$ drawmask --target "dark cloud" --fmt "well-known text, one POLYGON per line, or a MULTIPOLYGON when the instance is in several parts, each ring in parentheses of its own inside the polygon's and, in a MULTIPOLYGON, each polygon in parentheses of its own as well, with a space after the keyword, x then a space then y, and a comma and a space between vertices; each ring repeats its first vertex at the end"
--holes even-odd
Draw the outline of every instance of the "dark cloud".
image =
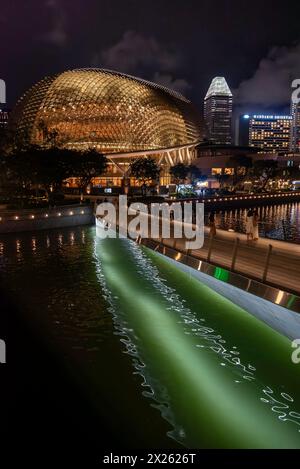
POLYGON ((126 31, 120 41, 103 51, 93 56, 92 63, 93 66, 98 66, 134 75, 140 76, 178 91, 185 93, 189 91, 190 87, 189 83, 183 78, 177 78, 178 71, 182 65, 182 60, 179 54, 171 49, 161 45, 155 38, 146 36, 133 31, 126 31))
MULTIPOLYGON (((1 1, 0 18, 0 36, 1 78, 7 82, 8 102, 11 107, 20 95, 30 86, 45 76, 73 68, 93 66, 112 68, 150 80, 155 80, 186 93, 201 111, 203 104, 203 99, 212 77, 225 76, 231 88, 239 89, 239 102, 268 106, 270 102, 284 102, 286 98, 277 98, 283 94, 290 94, 290 83, 286 89, 284 83, 276 86, 258 77, 267 74, 261 70, 254 74, 262 57, 266 57, 268 73, 273 74, 273 67, 282 69, 280 62, 287 51, 289 57, 293 48, 280 48, 267 55, 272 45, 289 46, 299 39, 300 0, 291 0, 294 8, 287 8, 287 2, 280 0, 230 0, 226 1, 196 0, 153 0, 149 1, 135 0, 15 0, 1 1)), ((291 68, 289 62, 284 67, 291 68)), ((279 72, 279 82, 283 78, 279 72)))
POLYGON ((179 56, 175 53, 160 45, 154 37, 147 37, 134 31, 126 31, 120 41, 101 53, 100 57, 105 66, 128 73, 133 73, 138 69, 142 69, 150 67, 156 67, 158 71, 172 71, 177 69, 181 62, 179 56))
POLYGON ((50 26, 49 30, 42 34, 38 39, 48 44, 60 47, 65 46, 67 42, 66 22, 64 13, 61 5, 58 0, 46 0, 45 7, 48 11, 47 13, 50 19, 50 26))
POLYGON ((173 75, 167 74, 161 74, 157 72, 158 73, 155 73, 152 80, 156 83, 179 92, 183 94, 184 95, 188 95, 191 89, 191 85, 185 79, 175 78, 171 76, 173 75))
POLYGON ((243 108, 248 107, 256 108, 273 109, 283 108, 289 105, 292 91, 291 84, 294 78, 300 78, 300 41, 289 47, 273 47, 265 58, 260 61, 258 68, 250 79, 242 81, 235 93, 235 103, 243 108))

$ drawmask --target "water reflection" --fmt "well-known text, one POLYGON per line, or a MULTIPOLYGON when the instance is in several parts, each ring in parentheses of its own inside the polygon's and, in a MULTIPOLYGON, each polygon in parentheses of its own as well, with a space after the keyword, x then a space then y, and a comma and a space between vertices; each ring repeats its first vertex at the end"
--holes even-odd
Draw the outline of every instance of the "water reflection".
POLYGON ((99 281, 107 296, 117 332, 125 348, 127 354, 131 356, 135 370, 142 378, 143 394, 154 401, 161 414, 174 428, 168 435, 190 448, 206 440, 211 444, 239 447, 244 445, 246 440, 249 447, 258 444, 264 446, 279 444, 275 442, 278 437, 286 439, 284 445, 290 445, 287 435, 289 432, 291 445, 297 444, 297 422, 294 402, 290 402, 285 409, 285 414, 289 415, 290 427, 282 426, 283 419, 277 419, 272 408, 264 410, 260 403, 265 388, 273 389, 274 394, 280 392, 280 379, 272 382, 272 388, 268 379, 261 381, 262 371, 257 371, 257 358, 250 347, 237 346, 230 336, 230 332, 218 327, 219 314, 226 314, 226 304, 222 313, 217 302, 212 310, 200 299, 199 308, 197 312, 187 306, 187 300, 179 294, 160 273, 157 267, 139 246, 130 241, 110 240, 99 240, 95 245, 95 256, 99 281), (260 431, 265 439, 260 439, 257 433, 257 426, 250 423, 259 417, 260 421, 260 431), (207 435, 203 435, 202 421, 209 422, 205 428, 207 435), (209 312, 216 314, 213 325, 209 312), (234 421, 236 417, 239 422, 239 431, 235 426, 234 421), (217 437, 213 435, 221 429, 222 436, 217 437), (222 333, 229 332, 226 339, 222 333))
POLYGON ((43 231, 33 234, 29 233, 2 235, 0 245, 0 275, 5 281, 8 290, 13 292, 15 298, 30 305, 30 309, 44 312, 44 318, 49 319, 51 323, 55 324, 54 335, 62 345, 89 353, 98 350, 103 338, 109 336, 109 314, 106 310, 105 301, 101 296, 92 274, 93 265, 91 261, 89 249, 83 249, 86 238, 93 239, 94 232, 92 228, 83 227, 75 229, 55 230, 48 232, 43 231), (93 301, 97 304, 98 308, 92 307, 93 301), (102 329, 99 334, 99 324, 102 329))
MULTIPOLYGON (((101 388, 106 390, 105 402, 113 395, 114 405, 123 407, 124 399, 128 399, 127 423, 131 422, 134 409, 142 409, 141 420, 149 422, 151 432, 153 417, 161 418, 151 407, 158 408, 164 419, 172 425, 173 430, 168 435, 192 448, 195 443, 208 441, 218 446, 232 443, 230 432, 220 434, 219 428, 231 422, 233 412, 245 422, 244 432, 256 434, 256 422, 251 429, 252 414, 257 416, 258 402, 262 429, 267 420, 273 427, 279 421, 287 440, 289 434, 293 436, 295 425, 299 419, 296 407, 299 401, 288 381, 284 381, 285 389, 277 385, 281 380, 281 375, 272 382, 263 378, 258 365, 260 361, 253 353, 251 342, 249 351, 232 338, 234 323, 227 329, 219 324, 223 306, 216 304, 220 316, 214 316, 215 310, 209 311, 205 302, 192 291, 198 303, 195 308, 190 306, 186 295, 179 293, 167 277, 161 274, 155 262, 137 245, 123 241, 123 249, 113 241, 95 246, 94 228, 74 228, 31 234, 1 236, 0 250, 3 254, 0 259, 0 271, 14 296, 21 305, 25 305, 28 319, 43 325, 40 329, 41 335, 50 331, 51 340, 63 350, 63 357, 71 355, 77 359, 76 372, 82 370, 82 381, 86 380, 87 371, 90 364, 92 377, 88 384, 98 398, 101 388), (132 371, 141 378, 142 393, 137 379, 132 377, 132 371), (152 406, 148 406, 149 400, 137 401, 144 396, 151 398, 152 406), (247 404, 247 392, 254 409, 247 404), (240 400, 242 391, 246 393, 245 401, 240 400), (120 341, 127 355, 121 353, 120 341), (226 404, 230 404, 225 416, 226 404)), ((273 439, 268 425, 267 438, 273 439)), ((184 281, 184 288, 188 288, 188 281, 184 281)))
MULTIPOLYGON (((297 243, 300 243, 300 202, 294 203, 278 205, 274 205, 257 207, 259 218, 259 233, 261 237, 284 240, 297 243)), ((216 213, 216 223, 219 228, 228 230, 229 229, 239 232, 245 233, 246 229, 246 217, 249 209, 243 208, 245 209, 235 209, 216 213)))

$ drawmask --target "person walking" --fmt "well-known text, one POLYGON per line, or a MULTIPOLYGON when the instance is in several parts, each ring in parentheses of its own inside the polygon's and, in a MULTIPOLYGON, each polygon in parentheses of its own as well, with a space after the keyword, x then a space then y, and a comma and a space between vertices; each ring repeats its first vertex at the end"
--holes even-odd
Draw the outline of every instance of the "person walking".
POLYGON ((211 212, 209 216, 209 224, 210 230, 209 234, 211 238, 212 237, 216 236, 216 228, 215 217, 215 213, 213 212, 211 212))
POLYGON ((253 240, 253 228, 254 230, 253 221, 253 213, 252 209, 250 209, 247 214, 246 223, 246 229, 247 241, 249 244, 250 240, 253 240))
POLYGON ((259 231, 258 226, 259 218, 257 210, 255 209, 253 212, 253 240, 256 241, 259 239, 259 231))

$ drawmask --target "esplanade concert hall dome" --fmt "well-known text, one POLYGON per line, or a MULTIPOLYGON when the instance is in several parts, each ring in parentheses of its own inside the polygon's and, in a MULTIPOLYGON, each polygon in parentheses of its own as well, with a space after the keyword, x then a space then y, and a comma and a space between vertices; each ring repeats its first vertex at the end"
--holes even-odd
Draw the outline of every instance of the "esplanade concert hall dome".
POLYGON ((118 154, 136 152, 143 152, 167 149, 169 150, 196 145, 200 140, 200 128, 198 116, 189 100, 178 93, 156 84, 124 74, 108 70, 92 69, 76 69, 45 78, 36 84, 20 98, 11 116, 11 125, 19 139, 25 138, 34 144, 43 145, 47 142, 46 136, 55 135, 56 145, 80 150, 93 147, 106 154, 118 154))

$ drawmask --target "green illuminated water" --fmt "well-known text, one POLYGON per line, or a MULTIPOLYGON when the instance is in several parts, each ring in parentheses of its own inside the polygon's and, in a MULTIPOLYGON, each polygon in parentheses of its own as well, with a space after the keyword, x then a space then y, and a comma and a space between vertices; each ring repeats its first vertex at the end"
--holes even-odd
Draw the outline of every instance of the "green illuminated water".
POLYGON ((300 436, 299 391, 300 387, 299 370, 291 361, 291 349, 289 341, 233 304, 179 271, 153 252, 141 252, 140 248, 127 241, 105 240, 96 245, 95 254, 99 259, 99 273, 111 296, 111 305, 117 328, 127 336, 125 343, 149 389, 149 395, 157 404, 165 418, 171 422, 174 428, 170 435, 189 447, 230 447, 255 448, 300 447, 300 436))
MULTIPOLYGON (((75 383, 83 389, 87 400, 91 401, 99 418, 99 439, 105 422, 126 447, 173 447, 177 445, 200 448, 269 448, 300 447, 300 366, 291 362, 291 342, 235 305, 179 270, 155 253, 126 240, 97 239, 94 227, 83 227, 31 234, 27 233, 0 237, 0 269, 7 285, 28 321, 37 326, 38 332, 60 356, 75 383)), ((215 270, 215 278, 224 279, 224 271, 215 270)))

